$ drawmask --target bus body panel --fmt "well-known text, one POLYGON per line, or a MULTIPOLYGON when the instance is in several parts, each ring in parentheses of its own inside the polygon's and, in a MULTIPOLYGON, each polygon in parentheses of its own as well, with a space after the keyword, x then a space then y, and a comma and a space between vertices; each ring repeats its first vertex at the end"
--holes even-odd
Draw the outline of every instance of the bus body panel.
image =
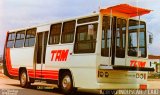
POLYGON ((41 26, 37 27, 37 32, 49 31, 50 29, 50 25, 43 25, 45 26, 41 26))
POLYGON ((33 57, 34 53, 34 47, 29 47, 25 48, 19 48, 11 49, 11 53, 10 51, 11 55, 11 59, 12 67, 14 68, 18 68, 19 69, 21 67, 27 67, 27 69, 33 69, 33 65, 34 59, 33 60, 34 56, 33 57), (26 56, 29 55, 31 56, 26 56))
POLYGON ((122 65, 122 66, 126 65, 126 59, 122 58, 116 58, 115 62, 117 66, 118 65, 122 65))
POLYGON ((91 89, 95 89, 95 87, 98 88, 97 81, 97 76, 96 78, 97 73, 96 72, 96 68, 86 67, 79 67, 75 68, 71 68, 72 73, 74 81, 74 83, 75 87, 86 88, 91 89))
POLYGON ((73 51, 73 44, 66 44, 64 45, 53 45, 47 46, 46 59, 45 68, 48 69, 53 69, 57 68, 62 69, 69 69, 71 71, 73 79, 74 79, 74 83, 76 87, 85 87, 86 89, 86 87, 90 88, 88 87, 93 87, 93 85, 95 86, 96 84, 93 84, 97 82, 96 77, 96 54, 74 54, 73 51), (67 55, 67 59, 65 61, 59 60, 57 59, 56 61, 56 58, 61 58, 59 54, 60 53, 55 53, 54 56, 54 58, 53 55, 54 54, 50 52, 55 50, 69 50, 68 54, 67 55), (53 60, 50 59, 52 59, 53 56, 53 58, 53 60), (90 74, 90 76, 87 75, 90 74), (86 72, 81 72, 84 71, 86 72), (85 59, 85 63, 84 61, 85 59), (88 82, 89 81, 91 82, 88 82))
POLYGON ((5 74, 10 77, 12 78, 13 77, 17 77, 18 75, 18 73, 19 69, 17 68, 13 68, 12 64, 13 66, 11 58, 11 52, 10 48, 6 48, 5 51, 5 60, 6 58, 4 65, 4 71, 8 71, 3 74, 5 74), (7 72, 8 72, 8 73, 7 74, 7 72))
MULTIPOLYGON (((117 70, 119 71, 115 70, 99 70, 98 73, 98 84, 99 88, 106 89, 140 89, 140 85, 147 85, 147 72, 137 71, 131 71, 117 70), (112 84, 114 85, 111 85, 112 84)), ((148 89, 148 86, 147 87, 148 89)))
POLYGON ((48 46, 46 52, 46 61, 45 66, 48 67, 55 67, 62 68, 83 67, 91 67, 91 68, 96 66, 96 54, 74 54, 73 49, 73 44, 69 45, 58 45, 48 46), (61 52, 63 50, 68 50, 70 51, 66 54, 68 55, 64 57, 66 58, 62 58, 65 56, 61 55, 64 53, 60 54, 61 52), (52 51, 54 52, 55 50, 55 53, 52 53, 52 51), (84 60, 85 60, 85 62, 81 61, 84 60), (67 60, 62 60, 65 59, 67 60), (59 52, 60 50, 60 53, 59 52))

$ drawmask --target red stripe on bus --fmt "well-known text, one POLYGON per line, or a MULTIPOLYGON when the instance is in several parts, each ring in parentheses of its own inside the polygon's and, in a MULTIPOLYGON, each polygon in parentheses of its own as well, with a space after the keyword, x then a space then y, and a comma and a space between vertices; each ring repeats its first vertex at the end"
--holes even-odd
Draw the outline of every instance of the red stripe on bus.
MULTIPOLYGON (((58 80, 58 74, 59 74, 58 70, 36 70, 36 78, 41 78, 54 80, 58 80)), ((28 69, 29 78, 30 77, 35 78, 35 74, 33 69, 28 69)))
POLYGON ((58 70, 36 70, 36 72, 41 72, 42 71, 46 73, 49 73, 47 72, 52 73, 50 72, 54 73, 58 73, 58 70))
POLYGON ((55 76, 51 75, 47 75, 43 77, 46 79, 53 79, 58 80, 58 76, 53 75, 55 76))
POLYGON ((18 76, 18 69, 16 68, 12 68, 11 63, 10 52, 10 48, 6 48, 6 65, 8 73, 13 76, 18 76))
MULTIPOLYGON (((36 78, 39 78, 39 76, 43 76, 44 79, 47 79, 58 80, 58 74, 59 74, 58 70, 36 70, 36 78)), ((11 64, 10 49, 11 48, 6 48, 6 66, 9 74, 13 76, 18 76, 19 72, 18 68, 12 68, 11 64)), ((29 78, 30 77, 35 78, 35 74, 33 69, 28 69, 29 78)))

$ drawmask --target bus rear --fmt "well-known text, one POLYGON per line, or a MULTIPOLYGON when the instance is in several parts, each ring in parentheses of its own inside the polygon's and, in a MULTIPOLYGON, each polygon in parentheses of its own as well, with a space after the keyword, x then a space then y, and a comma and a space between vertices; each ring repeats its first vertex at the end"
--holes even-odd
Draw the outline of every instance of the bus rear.
POLYGON ((147 46, 147 39, 146 24, 144 21, 132 19, 133 17, 138 16, 140 17, 141 15, 146 14, 150 12, 150 10, 140 8, 127 5, 128 4, 122 4, 115 6, 104 9, 101 10, 102 21, 101 36, 102 34, 101 41, 101 52, 101 56, 98 57, 100 58, 97 64, 97 80, 101 89, 148 89, 147 82, 148 71, 154 71, 154 70, 147 61, 148 58, 147 53, 148 55, 147 46))

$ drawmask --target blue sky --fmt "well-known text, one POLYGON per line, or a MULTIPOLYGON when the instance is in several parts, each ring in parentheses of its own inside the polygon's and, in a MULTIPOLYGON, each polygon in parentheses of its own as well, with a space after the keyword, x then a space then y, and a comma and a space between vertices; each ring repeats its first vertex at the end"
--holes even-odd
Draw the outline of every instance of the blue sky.
MULTIPOLYGON (((2 54, 6 31, 13 29, 29 26, 43 23, 53 21, 57 19, 60 19, 74 17, 84 15, 98 10, 98 4, 99 6, 98 0, 0 0, 0 55, 2 54)), ((143 16, 142 19, 146 21, 148 26, 147 28, 149 32, 152 32, 154 36, 153 44, 148 46, 150 54, 160 55, 160 22, 160 0, 101 0, 100 5, 101 3, 101 7, 106 7, 122 3, 126 3, 137 6, 145 8, 150 8, 148 9, 154 10, 151 14, 143 16), (138 6, 137 4, 138 1, 138 6)))

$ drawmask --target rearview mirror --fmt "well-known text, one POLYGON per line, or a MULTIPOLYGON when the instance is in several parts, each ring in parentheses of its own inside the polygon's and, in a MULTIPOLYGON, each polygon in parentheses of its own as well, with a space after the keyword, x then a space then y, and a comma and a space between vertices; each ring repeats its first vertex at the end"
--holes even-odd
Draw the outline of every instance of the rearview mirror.
POLYGON ((153 35, 150 34, 149 37, 149 43, 152 44, 153 40, 153 35))

